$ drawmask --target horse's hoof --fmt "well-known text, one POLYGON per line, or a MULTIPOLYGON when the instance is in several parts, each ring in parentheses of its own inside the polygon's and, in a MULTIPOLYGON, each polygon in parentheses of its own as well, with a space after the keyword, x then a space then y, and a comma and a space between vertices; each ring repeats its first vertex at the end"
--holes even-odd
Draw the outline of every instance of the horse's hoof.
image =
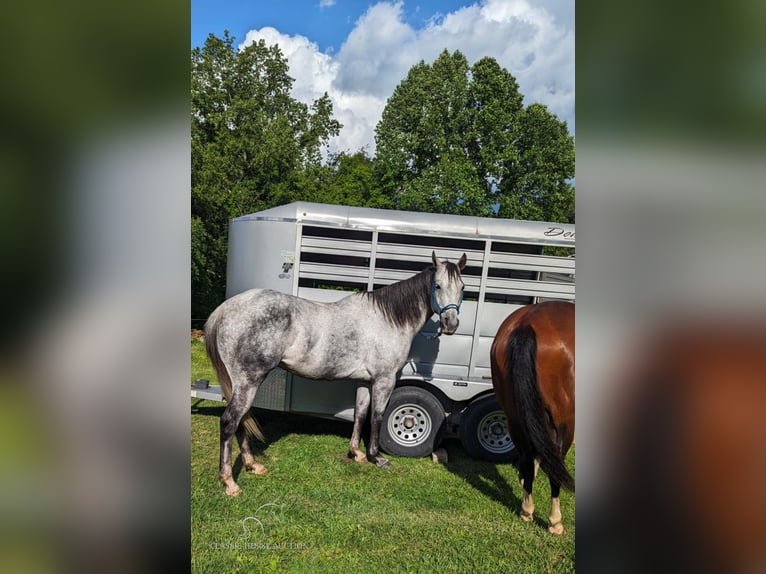
POLYGON ((558 524, 550 526, 549 525, 548 531, 553 534, 558 535, 562 535, 566 533, 562 523, 558 523, 558 524))
POLYGON ((262 475, 267 473, 268 472, 267 468, 263 465, 259 463, 254 463, 250 466, 249 471, 253 474, 258 475, 262 475))
POLYGON ((225 491, 227 495, 233 497, 239 495, 242 491, 240 487, 238 485, 234 484, 233 486, 229 485, 228 484, 225 491))
POLYGON ((432 461, 437 463, 446 464, 448 463, 448 455, 445 449, 439 448, 432 453, 432 461))
POLYGON ((378 468, 392 468, 392 466, 390 462, 386 459, 382 457, 378 457, 374 462, 378 468))
POLYGON ((522 520, 526 522, 531 522, 533 519, 533 515, 531 514, 527 514, 522 512, 522 513, 519 515, 522 520))
POLYGON ((367 458, 366 454, 360 450, 349 450, 348 457, 353 459, 359 463, 366 462, 367 458))

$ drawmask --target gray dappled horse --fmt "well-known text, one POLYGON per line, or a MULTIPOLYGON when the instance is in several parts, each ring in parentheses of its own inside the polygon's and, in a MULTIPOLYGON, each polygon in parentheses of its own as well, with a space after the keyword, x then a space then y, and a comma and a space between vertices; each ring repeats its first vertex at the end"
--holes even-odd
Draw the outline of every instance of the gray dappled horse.
POLYGON ((432 253, 433 266, 405 280, 372 291, 353 294, 333 303, 316 302, 271 290, 255 289, 241 293, 225 301, 211 314, 205 326, 206 348, 228 404, 220 420, 220 479, 226 486, 226 495, 237 495, 242 491, 233 479, 231 462, 232 438, 236 433, 244 467, 255 474, 265 474, 266 468, 255 460, 249 446, 249 434, 265 442, 262 434, 249 409, 260 385, 270 371, 278 366, 303 377, 322 380, 353 379, 370 384, 358 387, 350 453, 359 462, 367 459, 380 467, 391 466, 379 451, 379 433, 383 414, 395 385, 395 374, 404 366, 414 337, 434 313, 439 315, 441 333, 451 335, 456 331, 464 286, 460 273, 466 265, 466 254, 456 264, 441 261, 432 253), (359 448, 362 426, 371 405, 371 433, 366 456, 359 448))

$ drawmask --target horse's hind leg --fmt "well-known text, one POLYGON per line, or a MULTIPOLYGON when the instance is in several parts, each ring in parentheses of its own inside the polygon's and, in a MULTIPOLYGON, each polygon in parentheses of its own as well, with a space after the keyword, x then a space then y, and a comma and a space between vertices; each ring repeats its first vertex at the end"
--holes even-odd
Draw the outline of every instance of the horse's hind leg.
POLYGON ((249 471, 257 475, 264 474, 268 471, 265 466, 257 462, 254 457, 250 448, 248 434, 241 424, 236 431, 237 440, 240 446, 240 450, 242 458, 243 464, 249 471))
POLYGON ((220 420, 220 464, 219 479, 226 485, 226 495, 235 496, 242 491, 233 479, 231 462, 232 440, 240 425, 242 419, 249 409, 257 391, 260 381, 256 384, 248 384, 245 388, 235 385, 229 402, 220 420))
POLYGON ((363 426, 369 410, 371 400, 370 393, 370 389, 364 385, 357 386, 353 431, 349 445, 349 457, 353 458, 358 462, 365 462, 367 459, 365 452, 360 449, 360 442, 363 426))
POLYGON ((521 519, 525 521, 532 521, 534 512, 534 502, 532 494, 533 484, 536 472, 534 458, 527 455, 521 457, 519 465, 519 470, 521 478, 520 482, 523 490, 523 497, 520 515, 521 519))
POLYGON ((549 532, 559 535, 563 535, 565 532, 562 522, 562 516, 560 508, 560 484, 550 479, 551 495, 551 509, 548 517, 549 523, 549 532))
MULTIPOLYGON (((560 508, 560 484, 555 483, 550 479, 551 495, 551 509, 548 517, 549 523, 549 532, 560 535, 565 534, 565 530, 562 523, 562 516, 560 508)), ((574 438, 569 426, 562 425, 559 429, 559 435, 561 439, 559 443, 559 450, 562 460, 564 460, 574 438)))

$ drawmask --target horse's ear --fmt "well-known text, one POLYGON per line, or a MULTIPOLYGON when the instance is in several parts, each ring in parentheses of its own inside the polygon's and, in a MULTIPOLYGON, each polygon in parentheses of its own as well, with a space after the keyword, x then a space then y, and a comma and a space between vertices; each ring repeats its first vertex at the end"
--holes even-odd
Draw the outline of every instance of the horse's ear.
POLYGON ((432 259, 434 267, 438 268, 440 264, 440 262, 437 258, 435 252, 436 251, 432 251, 432 259))
POLYGON ((457 264, 458 267, 461 272, 464 269, 466 265, 467 259, 466 253, 463 253, 457 264))

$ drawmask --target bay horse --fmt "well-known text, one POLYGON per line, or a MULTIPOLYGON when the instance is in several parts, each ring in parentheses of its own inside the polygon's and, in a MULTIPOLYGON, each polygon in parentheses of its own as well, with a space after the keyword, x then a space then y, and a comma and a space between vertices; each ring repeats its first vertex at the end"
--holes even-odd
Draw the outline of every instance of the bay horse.
POLYGON ((652 321, 631 333, 611 356, 618 360, 608 376, 616 382, 606 410, 600 413, 603 426, 598 431, 607 464, 602 464, 599 507, 589 509, 590 537, 611 550, 611 564, 591 570, 629 572, 725 572, 729 574, 764 573, 766 566, 766 490, 766 458, 763 451, 766 444, 766 321, 761 307, 753 307, 748 300, 740 310, 733 301, 722 308, 711 303, 702 313, 698 307, 653 309, 652 321))
POLYGON ((505 412, 510 436, 519 454, 518 465, 520 480, 524 493, 520 515, 525 522, 533 519, 534 505, 532 494, 533 481, 540 466, 548 476, 551 489, 551 508, 549 516, 549 532, 564 535, 559 497, 561 485, 574 492, 574 480, 565 466, 564 459, 574 439, 575 415, 575 358, 574 303, 551 301, 521 307, 506 318, 499 328, 490 351, 490 358, 493 386, 499 403, 505 412))
POLYGON ((255 474, 265 474, 266 468, 255 460, 248 442, 251 436, 265 442, 262 432, 249 411, 260 385, 272 369, 279 367, 306 378, 321 380, 353 379, 361 382, 357 394, 352 435, 349 445, 350 455, 360 462, 367 460, 382 468, 391 465, 379 452, 379 435, 383 414, 395 386, 396 374, 405 364, 413 339, 432 315, 438 314, 441 334, 451 335, 458 329, 464 286, 461 274, 467 259, 464 253, 457 264, 438 260, 434 251, 431 266, 410 278, 372 291, 352 294, 332 303, 316 302, 272 290, 252 289, 231 297, 212 312, 205 325, 206 349, 218 377, 227 405, 220 419, 220 480, 226 485, 226 495, 235 496, 242 491, 232 477, 231 455, 232 438, 236 433, 244 467, 255 474), (372 410, 370 438, 366 455, 359 448, 362 426, 371 405, 372 410))

